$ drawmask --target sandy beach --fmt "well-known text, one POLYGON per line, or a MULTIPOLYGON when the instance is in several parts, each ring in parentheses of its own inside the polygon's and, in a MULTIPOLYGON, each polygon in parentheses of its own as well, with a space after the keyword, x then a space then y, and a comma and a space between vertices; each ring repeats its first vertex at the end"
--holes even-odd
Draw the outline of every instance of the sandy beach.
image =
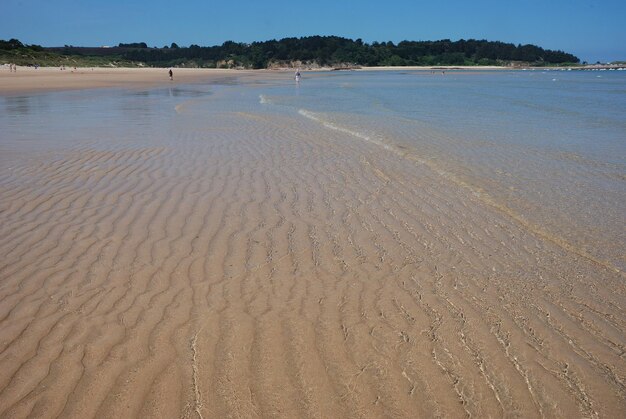
MULTIPOLYGON (((168 74, 168 68, 103 68, 67 67, 63 70, 56 67, 17 67, 17 72, 10 72, 7 66, 0 66, 0 94, 9 95, 38 92, 111 87, 120 87, 134 89, 163 85, 168 86, 205 81, 221 77, 235 76, 239 77, 263 74, 267 78, 277 77, 277 74, 295 72, 294 68, 284 68, 268 70, 201 69, 197 68, 173 68, 174 80, 170 82, 168 74)), ((463 67, 455 66, 439 66, 435 67, 363 67, 357 71, 393 71, 410 70, 433 71, 460 69, 476 71, 487 70, 508 70, 504 67, 482 66, 463 67)), ((320 68, 307 71, 327 71, 333 68, 320 68)))
MULTIPOLYGON (((385 147, 309 117, 297 118, 236 107, 243 87, 231 94, 226 88, 176 102, 176 92, 167 93, 172 106, 150 120, 152 109, 127 108, 134 117, 93 128, 86 121, 63 134, 69 139, 39 145, 26 135, 0 141, 0 417, 127 418, 361 418, 500 417, 617 418, 626 413, 626 310, 625 274, 575 251, 507 213, 506 208, 447 175, 413 149, 385 147), (234 98, 225 105, 213 104, 230 94, 234 98)), ((12 96, 40 91, 106 87, 146 88, 169 85, 166 69, 96 70, 20 69, 0 74, 0 94, 12 96)), ((201 82, 242 72, 174 69, 175 83, 201 82)), ((271 72, 245 75, 261 83, 271 72)))
POLYGON ((244 71, 215 69, 173 68, 173 81, 169 81, 168 68, 101 68, 67 67, 63 70, 56 67, 17 67, 17 72, 10 72, 7 66, 0 66, 0 94, 14 94, 50 91, 112 87, 121 87, 133 89, 162 85, 168 86, 203 81, 222 76, 247 73, 244 71))

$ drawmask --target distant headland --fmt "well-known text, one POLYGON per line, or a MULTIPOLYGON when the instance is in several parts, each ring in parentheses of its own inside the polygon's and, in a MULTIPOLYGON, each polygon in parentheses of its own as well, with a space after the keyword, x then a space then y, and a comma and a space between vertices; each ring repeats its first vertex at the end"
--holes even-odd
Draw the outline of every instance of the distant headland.
POLYGON ((323 67, 338 68, 396 66, 551 66, 580 64, 580 59, 573 54, 546 49, 533 45, 525 45, 475 39, 452 41, 447 39, 432 41, 373 42, 369 44, 359 39, 354 40, 336 36, 310 36, 298 38, 287 38, 249 43, 226 42, 218 46, 200 46, 193 44, 187 47, 180 47, 175 43, 161 47, 149 47, 145 42, 131 43, 121 43, 116 46, 82 47, 67 45, 60 47, 45 47, 25 44, 16 39, 0 40, 0 63, 11 63, 30 66, 56 66, 155 67, 230 68, 256 69, 300 66, 304 68, 319 68, 323 67))

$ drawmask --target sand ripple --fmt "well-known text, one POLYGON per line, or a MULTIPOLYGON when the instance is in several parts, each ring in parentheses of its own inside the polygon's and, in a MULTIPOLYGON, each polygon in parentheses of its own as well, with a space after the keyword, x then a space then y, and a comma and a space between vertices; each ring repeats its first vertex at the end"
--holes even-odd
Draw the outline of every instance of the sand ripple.
POLYGON ((53 158, 41 155, 3 166, 0 178, 0 416, 5 417, 463 417, 618 417, 626 411, 625 290, 623 275, 559 246, 418 160, 412 160, 332 126, 320 127, 313 114, 271 117, 260 113, 222 113, 205 128, 192 126, 169 139, 77 146, 53 158))

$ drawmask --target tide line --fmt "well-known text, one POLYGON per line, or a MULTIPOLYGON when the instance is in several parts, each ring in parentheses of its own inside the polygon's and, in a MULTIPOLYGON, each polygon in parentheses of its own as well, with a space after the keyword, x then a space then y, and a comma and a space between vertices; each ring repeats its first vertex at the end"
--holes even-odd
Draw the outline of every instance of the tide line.
POLYGON ((321 114, 309 111, 305 109, 301 109, 297 112, 302 116, 319 123, 329 129, 350 135, 383 148, 407 160, 424 165, 439 175, 451 181, 455 184, 471 192, 471 194, 485 204, 507 215, 533 234, 546 240, 571 253, 575 254, 616 273, 626 276, 621 270, 609 261, 598 258, 584 250, 570 243, 566 240, 540 226, 530 222, 524 217, 503 203, 499 202, 481 187, 471 184, 452 173, 443 169, 433 162, 419 157, 412 153, 405 151, 376 139, 369 135, 341 126, 329 121, 321 114))

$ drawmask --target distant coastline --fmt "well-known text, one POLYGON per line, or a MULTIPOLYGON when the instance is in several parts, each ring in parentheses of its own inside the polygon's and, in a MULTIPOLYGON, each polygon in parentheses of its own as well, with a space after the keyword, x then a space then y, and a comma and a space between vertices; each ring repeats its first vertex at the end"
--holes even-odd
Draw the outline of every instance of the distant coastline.
MULTIPOLYGON (((9 66, 0 64, 0 96, 11 96, 29 93, 70 90, 118 87, 137 89, 161 86, 173 86, 183 83, 199 83, 217 80, 221 78, 244 77, 255 77, 261 75, 266 78, 284 79, 293 77, 294 68, 288 67, 255 70, 237 69, 191 68, 174 68, 174 80, 169 80, 168 67, 156 68, 141 68, 81 67, 68 67, 63 70, 56 67, 39 67, 18 66, 15 72, 9 71, 9 66)), ((578 66, 564 67, 520 67, 486 66, 389 66, 344 68, 322 67, 311 69, 301 68, 301 71, 312 72, 319 72, 336 70, 360 72, 365 71, 391 72, 396 71, 408 71, 442 73, 449 71, 465 72, 533 71, 626 71, 626 64, 578 66)))
POLYGON ((191 45, 183 48, 174 43, 160 47, 150 47, 144 42, 120 44, 116 46, 82 47, 67 45, 60 47, 46 47, 25 44, 16 39, 5 41, 0 40, 0 63, 12 63, 20 65, 88 67, 158 67, 248 69, 263 69, 300 67, 310 69, 324 68, 385 67, 524 67, 576 66, 581 63, 579 58, 572 54, 558 50, 551 50, 528 44, 524 45, 473 39, 452 41, 448 39, 432 41, 373 42, 369 44, 359 39, 355 40, 334 36, 311 36, 298 38, 289 38, 249 43, 225 42, 221 45, 209 46, 191 45))

